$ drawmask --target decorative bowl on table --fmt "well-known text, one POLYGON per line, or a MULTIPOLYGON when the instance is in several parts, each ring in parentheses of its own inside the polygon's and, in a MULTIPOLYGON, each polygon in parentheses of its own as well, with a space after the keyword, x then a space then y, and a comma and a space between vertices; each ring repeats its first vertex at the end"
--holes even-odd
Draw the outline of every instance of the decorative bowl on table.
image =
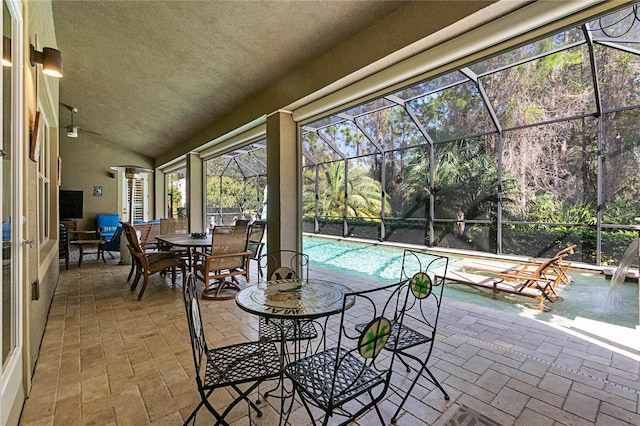
POLYGON ((208 236, 207 235, 206 233, 192 233, 190 234, 191 238, 198 239, 204 239, 208 236))

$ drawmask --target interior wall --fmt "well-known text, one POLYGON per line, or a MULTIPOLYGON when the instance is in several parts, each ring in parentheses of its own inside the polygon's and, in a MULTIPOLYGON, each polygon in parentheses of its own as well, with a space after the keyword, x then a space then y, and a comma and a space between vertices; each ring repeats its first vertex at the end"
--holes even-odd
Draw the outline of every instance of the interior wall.
MULTIPOLYGON (((62 179, 60 189, 67 190, 83 190, 83 218, 77 223, 80 230, 96 230, 95 220, 98 213, 115 213, 123 215, 118 206, 123 206, 119 199, 118 186, 122 179, 116 179, 117 173, 109 167, 116 166, 131 165, 152 168, 154 163, 152 159, 104 142, 98 137, 82 135, 77 138, 70 138, 66 136, 66 130, 62 128, 60 134, 60 155, 62 159, 62 179), (97 185, 102 188, 101 196, 94 196, 94 189, 97 185)), ((150 189, 153 188, 153 175, 149 175, 150 189)), ((153 207, 153 196, 149 204, 153 207)))

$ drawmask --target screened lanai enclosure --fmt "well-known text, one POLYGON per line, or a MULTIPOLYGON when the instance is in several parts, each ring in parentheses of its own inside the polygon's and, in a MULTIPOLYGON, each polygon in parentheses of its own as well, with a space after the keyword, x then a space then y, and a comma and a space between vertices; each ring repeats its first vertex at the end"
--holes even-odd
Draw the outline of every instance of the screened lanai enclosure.
POLYGON ((266 140, 263 139, 229 153, 205 161, 206 179, 206 220, 210 227, 214 225, 228 225, 237 220, 247 220, 266 219, 265 191, 266 185, 266 140))
MULTIPOLYGON (((503 52, 432 77, 302 124, 300 129, 303 158, 303 228, 305 232, 527 256, 547 256, 573 243, 578 247, 571 259, 598 265, 617 264, 638 236, 630 227, 640 220, 640 12, 635 4, 503 52)), ((227 209, 261 215, 265 177, 263 140, 257 148, 207 161, 207 216, 224 221, 227 209)))

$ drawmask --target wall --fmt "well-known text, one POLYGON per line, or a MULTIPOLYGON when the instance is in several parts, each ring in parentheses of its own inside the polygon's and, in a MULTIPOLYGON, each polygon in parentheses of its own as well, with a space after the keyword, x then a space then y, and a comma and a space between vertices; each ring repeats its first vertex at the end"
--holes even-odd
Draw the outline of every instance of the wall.
MULTIPOLYGON (((111 170, 111 166, 133 165, 153 168, 153 159, 130 152, 105 142, 98 136, 80 135, 76 138, 67 138, 66 131, 63 127, 60 132, 60 155, 62 159, 62 180, 60 189, 69 190, 82 190, 84 194, 84 217, 79 222, 79 229, 91 230, 96 229, 95 221, 97 213, 115 213, 122 214, 119 187, 123 180, 114 177, 118 172, 111 170), (102 186, 102 197, 93 196, 94 186, 102 186)), ((153 189, 153 176, 150 176, 150 188, 153 189)), ((155 217, 152 211, 150 216, 155 217)), ((154 208, 152 202, 150 208, 154 208)))
MULTIPOLYGON (((40 2, 23 2, 24 34, 23 58, 24 96, 23 159, 23 181, 20 190, 23 195, 25 223, 23 229, 23 239, 39 241, 37 184, 38 180, 38 164, 29 159, 29 137, 38 105, 49 125, 55 126, 58 121, 57 109, 58 101, 58 80, 48 77, 43 77, 40 69, 31 66, 29 62, 29 45, 57 47, 50 1, 40 2)), ((24 262, 16 267, 23 268, 21 287, 23 292, 24 323, 21 331, 23 335, 24 383, 26 395, 30 390, 32 372, 35 367, 51 303, 59 275, 57 252, 57 228, 53 226, 51 238, 40 246, 36 243, 31 248, 24 246, 24 262), (31 301, 31 284, 37 280, 42 284, 39 301, 31 301)), ((7 424, 16 424, 24 401, 19 395, 12 408, 7 424)), ((58 150, 56 127, 53 127, 53 135, 49 140, 52 156, 56 159, 58 150)), ((55 225, 55 217, 51 214, 50 219, 55 225)), ((56 189, 53 183, 51 193, 56 189)))

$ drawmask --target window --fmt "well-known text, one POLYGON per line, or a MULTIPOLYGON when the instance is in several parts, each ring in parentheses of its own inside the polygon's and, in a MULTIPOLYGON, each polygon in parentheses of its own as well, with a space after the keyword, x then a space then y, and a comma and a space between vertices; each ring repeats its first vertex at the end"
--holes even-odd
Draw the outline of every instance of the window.
POLYGON ((187 218, 186 198, 187 200, 186 191, 186 167, 184 167, 166 174, 166 184, 168 200, 167 213, 166 218, 187 218))
POLYGON ((40 146, 39 159, 37 164, 38 172, 38 212, 39 234, 39 243, 41 246, 49 240, 51 227, 50 210, 51 178, 50 155, 50 129, 45 119, 43 121, 44 125, 39 128, 39 137, 41 141, 40 146))

